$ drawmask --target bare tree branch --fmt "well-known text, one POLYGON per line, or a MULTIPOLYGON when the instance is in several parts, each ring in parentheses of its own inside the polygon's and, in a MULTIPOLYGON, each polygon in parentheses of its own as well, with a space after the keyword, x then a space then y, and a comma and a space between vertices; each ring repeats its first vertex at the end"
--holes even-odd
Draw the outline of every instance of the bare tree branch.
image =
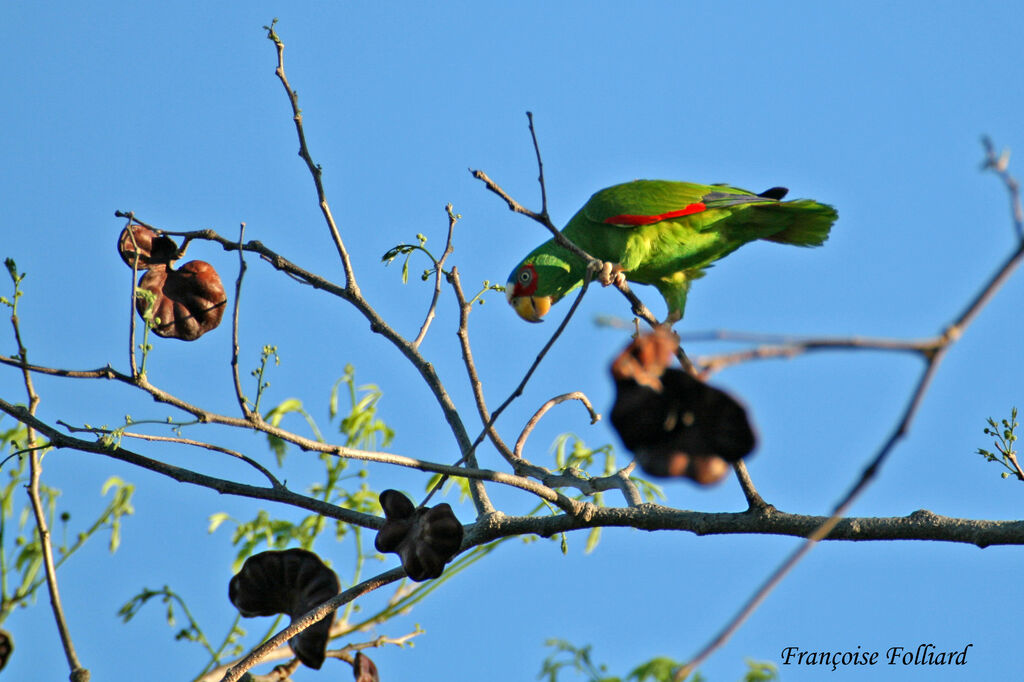
MULTIPOLYGON (((54 618, 73 682, 89 682, 90 671, 83 667, 77 655, 65 616, 61 600, 48 524, 40 493, 40 481, 42 470, 41 448, 36 444, 36 429, 26 423, 30 474, 27 490, 36 525, 43 562, 44 574, 54 618)), ((7 263, 15 288, 15 294, 11 303, 12 310, 10 319, 18 349, 19 358, 22 368, 22 375, 29 402, 26 413, 33 418, 41 400, 35 390, 31 373, 26 367, 28 363, 26 347, 22 340, 17 312, 20 279, 13 262, 7 263)))
POLYGON ((1017 267, 1024 258, 1024 239, 983 286, 980 291, 953 323, 948 326, 935 350, 927 356, 927 364, 893 432, 876 453, 855 483, 836 506, 831 514, 767 579, 717 635, 692 659, 675 674, 676 681, 683 680, 727 640, 754 611, 774 588, 820 540, 826 538, 841 521, 843 516, 874 478, 899 441, 906 435, 939 366, 949 349, 962 335, 968 325, 1017 267))
POLYGON ((275 72, 287 94, 292 108, 293 118, 300 145, 299 154, 305 163, 314 181, 319 205, 343 265, 346 281, 346 288, 356 295, 360 294, 350 258, 330 209, 323 184, 321 167, 313 161, 307 145, 303 127, 303 116, 298 104, 298 95, 291 87, 286 76, 284 66, 284 44, 274 30, 272 21, 271 26, 265 27, 268 39, 274 42, 276 48, 278 61, 275 72))

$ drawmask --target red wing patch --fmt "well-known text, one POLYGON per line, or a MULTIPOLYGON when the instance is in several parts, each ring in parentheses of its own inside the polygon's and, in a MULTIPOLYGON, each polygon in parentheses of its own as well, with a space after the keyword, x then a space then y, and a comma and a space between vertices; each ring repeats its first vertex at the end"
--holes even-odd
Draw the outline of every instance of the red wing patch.
POLYGON ((625 214, 613 216, 605 219, 603 222, 609 224, 631 226, 638 226, 656 223, 668 219, 681 217, 701 212, 707 209, 705 204, 701 202, 696 202, 688 205, 682 209, 677 210, 655 215, 639 215, 625 214))

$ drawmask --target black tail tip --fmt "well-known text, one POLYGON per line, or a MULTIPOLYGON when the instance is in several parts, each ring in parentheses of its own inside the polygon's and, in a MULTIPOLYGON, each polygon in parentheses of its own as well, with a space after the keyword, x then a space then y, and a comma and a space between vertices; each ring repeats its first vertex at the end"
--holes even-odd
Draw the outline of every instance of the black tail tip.
POLYGON ((789 190, 784 187, 772 187, 762 192, 757 196, 775 200, 781 200, 786 196, 789 190))

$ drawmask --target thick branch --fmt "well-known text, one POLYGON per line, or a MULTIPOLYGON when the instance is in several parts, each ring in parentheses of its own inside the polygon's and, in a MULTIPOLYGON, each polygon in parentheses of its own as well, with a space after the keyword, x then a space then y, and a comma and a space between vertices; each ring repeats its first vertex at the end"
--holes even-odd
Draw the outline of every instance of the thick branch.
MULTIPOLYGON (((761 534, 808 538, 830 518, 825 516, 790 514, 772 509, 752 510, 736 513, 711 513, 681 510, 648 503, 625 508, 592 507, 588 516, 572 516, 565 514, 544 517, 491 515, 470 526, 464 546, 480 545, 502 537, 527 534, 549 537, 558 533, 597 527, 626 527, 649 531, 673 530, 690 532, 696 535, 761 534)), ((823 539, 828 540, 859 541, 926 540, 971 544, 981 548, 997 545, 1024 545, 1024 521, 1009 520, 1005 521, 977 520, 942 516, 926 510, 919 510, 902 517, 854 517, 840 519, 823 539)))

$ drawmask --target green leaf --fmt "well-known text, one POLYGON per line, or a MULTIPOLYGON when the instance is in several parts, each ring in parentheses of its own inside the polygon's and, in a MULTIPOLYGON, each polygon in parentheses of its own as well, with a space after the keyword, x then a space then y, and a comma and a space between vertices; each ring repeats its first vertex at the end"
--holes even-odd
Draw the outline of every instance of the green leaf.
POLYGON ((230 515, 223 512, 213 513, 209 518, 208 533, 213 533, 226 521, 230 519, 230 515))
POLYGON ((598 545, 600 538, 602 529, 599 527, 593 527, 588 535, 587 541, 583 552, 589 554, 598 545))
POLYGON ((657 657, 650 660, 633 669, 627 677, 627 681, 644 682, 672 682, 675 672, 682 664, 670 658, 664 657, 657 657))

